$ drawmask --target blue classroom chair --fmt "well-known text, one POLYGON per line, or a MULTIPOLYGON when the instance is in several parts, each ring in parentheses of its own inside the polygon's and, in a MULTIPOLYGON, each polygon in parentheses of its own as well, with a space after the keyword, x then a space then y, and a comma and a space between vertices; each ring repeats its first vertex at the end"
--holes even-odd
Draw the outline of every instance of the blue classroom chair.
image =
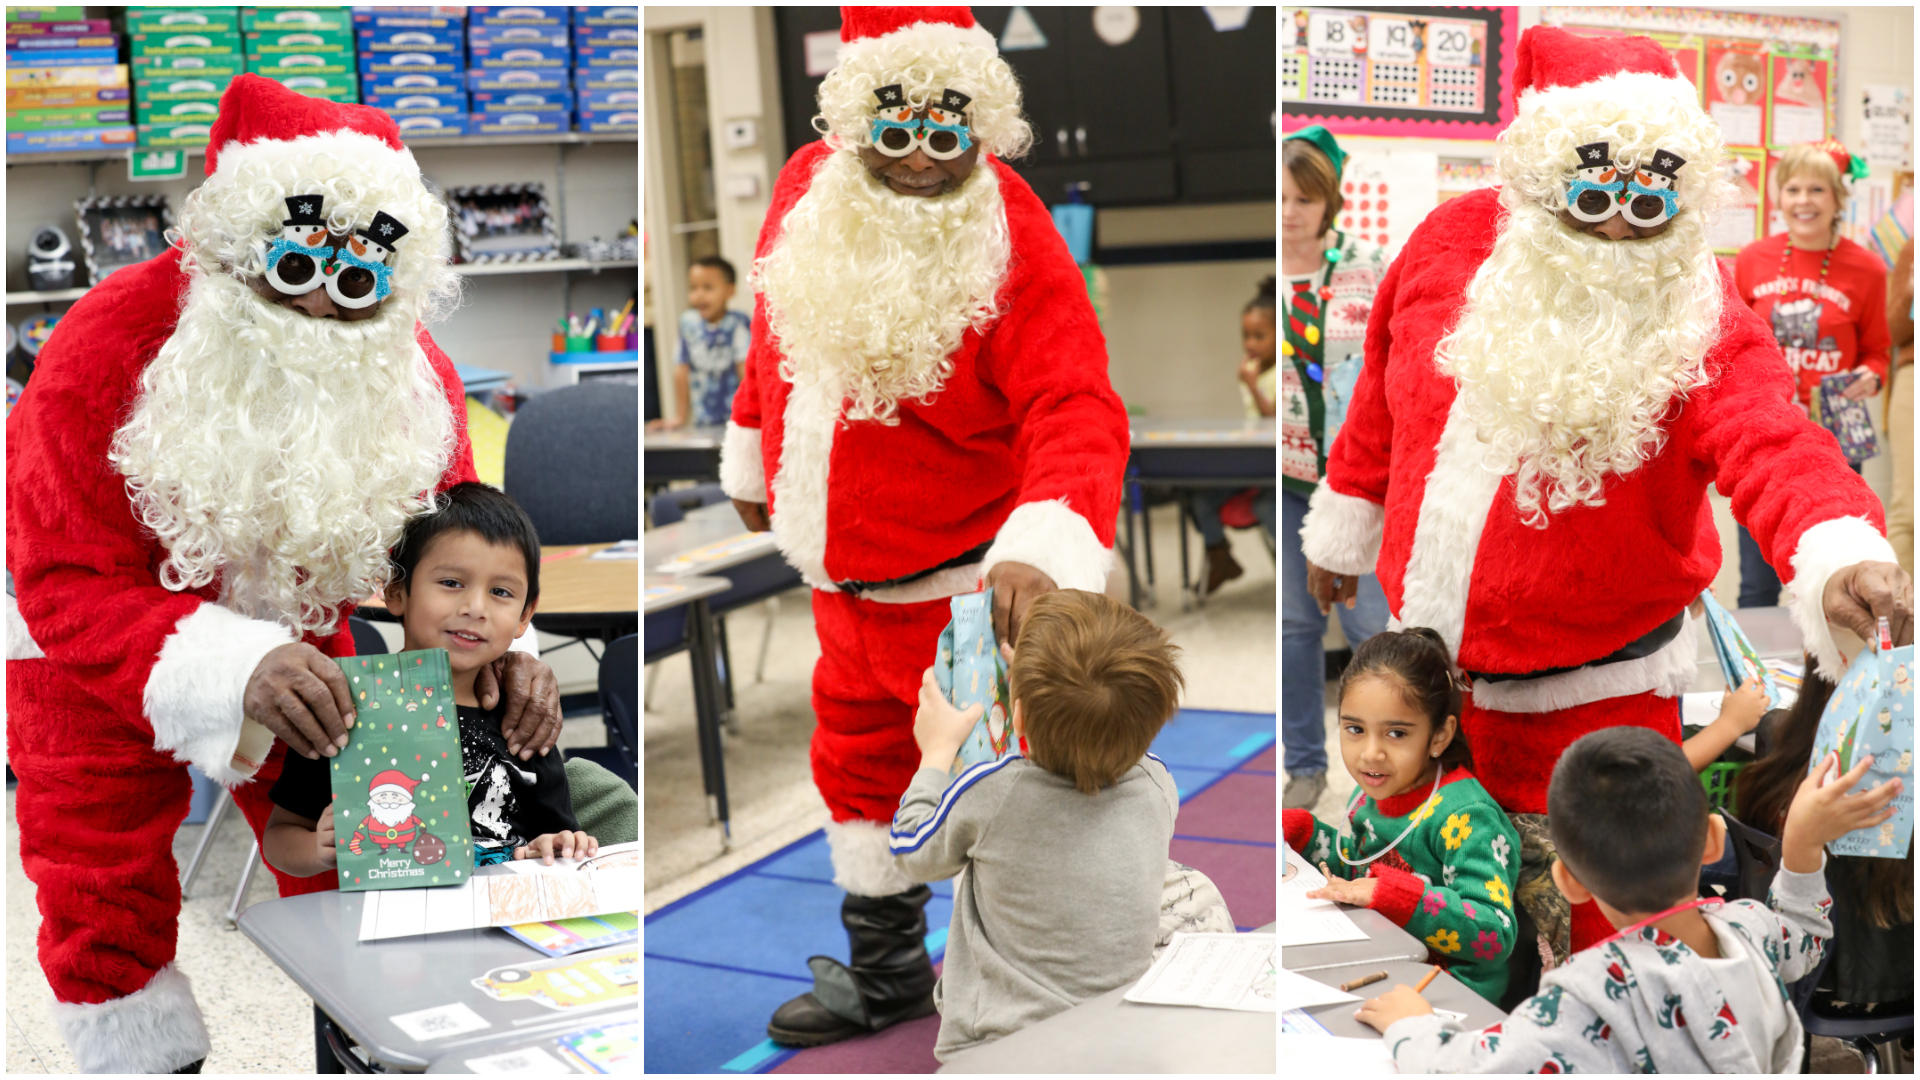
POLYGON ((619 776, 637 790, 639 640, 637 635, 627 635, 609 642, 600 661, 598 686, 607 736, 606 747, 570 748, 566 755, 591 760, 619 776))

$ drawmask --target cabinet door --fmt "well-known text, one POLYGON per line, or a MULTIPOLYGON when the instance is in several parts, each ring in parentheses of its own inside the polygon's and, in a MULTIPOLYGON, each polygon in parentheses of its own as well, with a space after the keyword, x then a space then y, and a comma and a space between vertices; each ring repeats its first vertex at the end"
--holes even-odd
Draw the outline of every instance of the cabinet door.
POLYGON ((839 8, 829 7, 787 6, 774 8, 782 107, 783 132, 788 156, 821 136, 811 125, 812 118, 818 113, 817 90, 825 74, 808 75, 806 35, 830 32, 837 41, 840 22, 839 8))
MULTIPOLYGON (((1271 80, 1248 78, 1249 73, 1274 71, 1276 64, 1275 9, 1271 7, 1253 7, 1246 26, 1236 31, 1216 31, 1204 10, 1196 7, 1167 8, 1170 80, 1177 140, 1181 152, 1274 148, 1275 95, 1271 80)), ((1271 189, 1271 166, 1267 185, 1271 189)))
MULTIPOLYGON (((1073 159, 1099 161, 1169 155, 1173 152, 1166 55, 1166 10, 1160 7, 1135 7, 1136 25, 1125 39, 1112 43, 1097 30, 1095 8, 1055 8, 1067 17, 1068 77, 1075 96, 1075 117, 1071 138, 1073 159)), ((1110 21, 1106 27, 1111 36, 1116 26, 1110 21)))
MULTIPOLYGON (((1025 11, 1047 40, 1045 48, 1004 50, 1000 53, 1021 84, 1024 111, 1033 128, 1033 147, 1024 161, 1038 166, 1071 160, 1075 107, 1071 99, 1066 42, 1068 17, 1078 10, 1028 6, 1025 11)), ((1003 37, 1013 8, 975 7, 975 20, 998 40, 1003 37)))

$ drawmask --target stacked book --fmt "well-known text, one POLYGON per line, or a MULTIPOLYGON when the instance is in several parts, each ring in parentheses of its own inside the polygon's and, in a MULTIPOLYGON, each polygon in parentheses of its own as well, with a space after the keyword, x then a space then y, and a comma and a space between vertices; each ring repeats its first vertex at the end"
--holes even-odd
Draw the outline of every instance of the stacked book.
POLYGON ((639 11, 637 7, 574 7, 573 11, 574 79, 576 102, 576 130, 587 132, 637 132, 639 123, 639 11))
POLYGON ((134 140, 127 67, 119 62, 119 39, 106 20, 84 19, 82 7, 65 8, 9 9, 6 31, 7 147, 8 155, 111 148, 132 145, 134 140))
POLYGON ((244 8, 242 14, 248 72, 272 79, 299 93, 332 101, 356 102, 359 96, 359 81, 356 73, 353 26, 349 10, 343 7, 320 8, 244 8))
POLYGON ((470 132, 466 50, 466 9, 462 7, 355 7, 353 13, 363 103, 392 115, 407 140, 466 135, 470 132))
POLYGON ((468 44, 472 98, 472 135, 521 135, 565 133, 571 129, 573 98, 570 57, 569 10, 565 7, 476 7, 469 7, 468 44))
POLYGON ((136 7, 127 11, 139 146, 197 148, 206 146, 222 93, 246 67, 237 7, 136 7))

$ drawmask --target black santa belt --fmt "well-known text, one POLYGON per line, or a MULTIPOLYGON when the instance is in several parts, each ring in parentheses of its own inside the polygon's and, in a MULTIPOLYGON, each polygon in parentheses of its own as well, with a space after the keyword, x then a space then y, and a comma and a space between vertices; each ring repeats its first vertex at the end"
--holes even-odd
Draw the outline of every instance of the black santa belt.
POLYGON ((991 546, 992 541, 987 541, 932 568, 894 579, 875 582, 853 581, 842 581, 833 583, 840 589, 857 596, 863 594, 915 582, 945 570, 981 561, 991 546))
POLYGON ((1583 669, 1644 658, 1653 654, 1674 640, 1685 625, 1686 613, 1684 609, 1671 619, 1658 626, 1648 633, 1607 656, 1579 665, 1546 669, 1525 673, 1488 673, 1465 671, 1469 679, 1494 683, 1539 679, 1583 669))

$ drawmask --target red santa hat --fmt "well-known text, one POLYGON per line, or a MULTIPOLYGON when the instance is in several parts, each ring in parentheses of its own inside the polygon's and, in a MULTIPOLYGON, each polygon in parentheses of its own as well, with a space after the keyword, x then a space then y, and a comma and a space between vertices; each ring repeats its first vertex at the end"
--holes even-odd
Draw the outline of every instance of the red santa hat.
POLYGON ((414 789, 421 781, 412 778, 396 769, 389 769, 381 772, 374 777, 369 788, 369 795, 375 794, 384 789, 391 788, 411 797, 414 789))
POLYGON ((897 43, 910 42, 925 48, 952 43, 969 44, 997 55, 997 43, 991 34, 977 24, 969 6, 898 7, 890 6, 843 6, 839 59, 844 61, 861 52, 888 48, 897 43))
POLYGON ((1646 37, 1586 37, 1552 26, 1534 26, 1523 33, 1518 48, 1514 79, 1516 113, 1526 113, 1546 101, 1622 101, 1623 89, 1627 100, 1656 95, 1698 102, 1698 91, 1681 74, 1665 47, 1646 37))
POLYGON ((218 117, 212 126, 206 151, 205 174, 210 177, 216 172, 219 155, 231 144, 286 143, 298 138, 352 131, 374 137, 398 153, 406 151, 397 124, 388 114, 370 107, 351 103, 340 103, 302 95, 273 80, 254 74, 237 75, 221 98, 218 117))

